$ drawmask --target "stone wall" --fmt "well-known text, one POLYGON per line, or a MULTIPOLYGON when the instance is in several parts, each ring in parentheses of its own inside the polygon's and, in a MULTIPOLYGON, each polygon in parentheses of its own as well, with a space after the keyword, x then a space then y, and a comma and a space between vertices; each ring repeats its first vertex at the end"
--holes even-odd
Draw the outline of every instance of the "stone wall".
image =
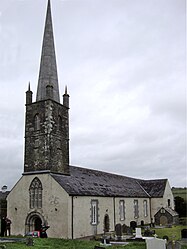
POLYGON ((69 173, 69 125, 68 108, 54 101, 50 100, 46 100, 33 103, 26 105, 26 111, 25 134, 25 153, 24 172, 36 171, 43 170, 49 170, 52 172, 65 173, 69 173))

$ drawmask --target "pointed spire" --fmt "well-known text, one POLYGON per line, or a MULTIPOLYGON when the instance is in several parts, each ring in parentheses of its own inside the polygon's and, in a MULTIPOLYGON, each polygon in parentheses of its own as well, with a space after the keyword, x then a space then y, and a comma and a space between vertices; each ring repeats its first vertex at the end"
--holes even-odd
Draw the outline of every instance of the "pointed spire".
POLYGON ((60 102, 59 91, 58 80, 57 69, 55 51, 52 20, 50 0, 48 0, 47 12, 46 17, 44 34, 43 38, 42 53, 41 57, 40 68, 38 84, 37 94, 36 101, 44 100, 48 98, 47 93, 47 87, 50 86, 53 90, 52 99, 58 102, 60 102))
POLYGON ((69 108, 69 95, 67 91, 67 84, 65 87, 65 92, 63 96, 63 105, 68 108, 69 108))
POLYGON ((30 91, 30 80, 28 86, 28 91, 30 91))
POLYGON ((26 93, 26 104, 31 104, 32 102, 32 94, 33 94, 31 90, 30 89, 30 83, 29 81, 28 88, 28 89, 26 93))

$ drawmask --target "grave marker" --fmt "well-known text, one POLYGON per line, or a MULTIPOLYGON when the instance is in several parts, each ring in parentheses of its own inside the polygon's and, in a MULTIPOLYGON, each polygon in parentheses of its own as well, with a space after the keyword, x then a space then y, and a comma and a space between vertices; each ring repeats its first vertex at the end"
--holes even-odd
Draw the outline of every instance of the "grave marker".
POLYGON ((116 235, 118 240, 121 240, 122 232, 122 227, 120 223, 118 223, 117 225, 116 223, 115 229, 116 235))
POLYGON ((136 233, 135 238, 142 238, 141 229, 142 228, 136 228, 136 233))
POLYGON ((146 239, 146 248, 149 249, 166 249, 166 241, 161 239, 153 238, 149 239, 146 239))

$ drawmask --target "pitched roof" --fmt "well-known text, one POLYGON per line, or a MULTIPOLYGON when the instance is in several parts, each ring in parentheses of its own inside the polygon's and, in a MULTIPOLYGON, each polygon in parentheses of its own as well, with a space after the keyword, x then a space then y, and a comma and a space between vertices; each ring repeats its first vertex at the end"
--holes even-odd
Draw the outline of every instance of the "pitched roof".
POLYGON ((80 167, 70 166, 70 175, 66 175, 52 174, 51 175, 65 190, 69 195, 86 196, 100 196, 123 197, 151 197, 150 193, 155 196, 159 196, 164 193, 165 185, 162 183, 166 180, 156 180, 156 182, 153 180, 149 181, 136 179, 134 178, 104 172, 80 167), (149 184, 153 185, 149 189, 145 190, 143 184, 146 186, 149 184), (163 189, 159 191, 159 194, 157 194, 158 185, 162 187, 163 189))
POLYGON ((165 212, 168 212, 171 216, 175 217, 173 216, 179 216, 179 215, 176 211, 169 207, 163 207, 159 209, 159 211, 154 215, 156 215, 162 211, 160 210, 164 210, 163 209, 167 211, 165 212))
POLYGON ((173 216, 178 216, 179 214, 174 210, 169 207, 165 207, 164 209, 173 216))
POLYGON ((162 197, 164 194, 166 184, 167 180, 168 179, 157 179, 155 180, 139 180, 140 185, 141 185, 146 192, 152 197, 162 197))

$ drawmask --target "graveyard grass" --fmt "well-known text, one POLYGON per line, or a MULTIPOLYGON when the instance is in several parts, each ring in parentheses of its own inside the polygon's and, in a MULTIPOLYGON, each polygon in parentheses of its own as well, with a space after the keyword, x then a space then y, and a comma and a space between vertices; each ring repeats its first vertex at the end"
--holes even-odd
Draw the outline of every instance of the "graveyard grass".
POLYGON ((187 228, 187 226, 172 226, 172 228, 160 228, 154 229, 156 234, 156 236, 157 234, 159 238, 163 238, 163 236, 168 236, 169 240, 180 240, 181 238, 181 230, 185 228, 187 228))
MULTIPOLYGON (((27 249, 29 248, 48 249, 94 249, 95 244, 96 245, 99 245, 99 243, 94 241, 86 241, 74 240, 54 239, 50 238, 46 239, 45 239, 38 238, 34 239, 34 246, 26 246, 25 243, 21 242, 17 243, 6 243, 6 249, 27 249)), ((118 249, 122 248, 129 249, 146 249, 146 245, 147 244, 139 242, 141 243, 132 243, 125 246, 126 247, 120 246, 110 246, 110 249, 118 249)), ((187 249, 187 246, 182 246, 182 248, 180 249, 187 249)), ((0 248, 2 248, 1 246, 5 243, 0 243, 0 248)))
MULTIPOLYGON (((94 249, 95 245, 99 245, 101 243, 93 241, 75 240, 54 239, 50 238, 44 239, 39 238, 35 238, 34 241, 34 246, 26 246, 25 243, 21 242, 13 243, 6 243, 6 247, 6 249, 26 249, 30 248, 47 249, 90 249, 94 249)), ((126 245, 125 248, 128 249, 146 249, 146 244, 144 243, 131 243, 133 244, 126 245)), ((116 249, 123 248, 125 247, 119 246, 110 246, 110 249, 116 249)), ((5 244, 5 243, 0 243, 0 247, 1 249, 1 245, 5 244)))
MULTIPOLYGON (((45 239, 39 238, 34 238, 34 246, 29 248, 44 249, 54 249, 52 248, 59 249, 94 249, 94 246, 100 244, 100 242, 92 240, 93 241, 81 240, 71 240, 59 239, 49 238, 45 239)), ((187 226, 174 226, 171 228, 163 228, 155 229, 155 231, 158 236, 158 238, 163 238, 166 234, 169 238, 169 240, 180 240, 181 238, 181 230, 185 228, 187 228, 187 226)), ((141 242, 137 243, 131 243, 125 246, 126 247, 118 246, 110 246, 110 249, 117 249, 121 248, 130 249, 146 249, 146 244, 141 242)), ((23 242, 9 243, 11 242, 7 243, 0 243, 0 247, 5 244, 6 245, 6 249, 28 249, 29 247, 23 242)), ((183 245, 181 249, 187 249, 187 245, 183 245)))

